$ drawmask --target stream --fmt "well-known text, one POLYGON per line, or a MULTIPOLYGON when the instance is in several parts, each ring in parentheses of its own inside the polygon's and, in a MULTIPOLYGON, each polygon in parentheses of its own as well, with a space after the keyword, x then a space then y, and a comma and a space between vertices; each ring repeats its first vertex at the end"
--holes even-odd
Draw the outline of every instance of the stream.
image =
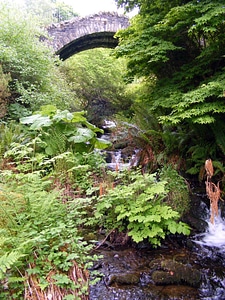
POLYGON ((170 237, 165 240, 159 248, 154 249, 149 245, 142 244, 131 247, 112 247, 106 243, 95 252, 102 256, 96 263, 92 269, 99 271, 99 282, 90 287, 90 300, 148 300, 182 300, 190 299, 213 300, 225 300, 225 239, 224 235, 225 223, 221 218, 217 218, 213 229, 210 223, 206 232, 185 238, 180 236, 170 237), (157 281, 156 272, 162 273, 164 277, 157 281), (164 267, 168 264, 168 268, 164 267))
MULTIPOLYGON (((225 222, 220 212, 213 225, 209 221, 210 217, 209 204, 209 200, 206 195, 203 187, 198 191, 193 189, 191 197, 191 208, 189 214, 184 221, 190 225, 192 229, 192 234, 188 237, 177 235, 176 236, 170 235, 162 242, 161 246, 155 249, 146 243, 133 244, 129 242, 126 246, 110 244, 107 240, 93 253, 101 256, 91 269, 91 273, 96 270, 99 274, 92 277, 94 279, 99 278, 98 282, 90 287, 90 300, 182 300, 225 300, 225 222)), ((123 162, 120 150, 109 152, 108 168, 115 170, 126 168, 130 165, 130 162, 123 162)), ((98 239, 104 241, 104 235, 98 239)), ((135 154, 132 160, 135 160, 135 154)))

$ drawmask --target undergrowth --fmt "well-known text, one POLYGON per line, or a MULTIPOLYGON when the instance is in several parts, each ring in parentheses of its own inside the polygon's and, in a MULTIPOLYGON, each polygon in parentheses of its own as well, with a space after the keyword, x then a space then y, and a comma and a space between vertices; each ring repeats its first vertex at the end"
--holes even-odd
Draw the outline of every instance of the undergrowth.
MULTIPOLYGON (((94 238, 97 229, 103 228, 108 232, 122 232, 129 235, 134 242, 138 243, 146 240, 156 248, 168 234, 189 234, 190 230, 187 224, 180 221, 180 217, 188 208, 189 199, 187 186, 183 178, 171 167, 166 167, 153 174, 144 174, 139 170, 133 170, 117 172, 111 172, 105 169, 104 162, 100 152, 86 149, 86 143, 91 141, 94 145, 98 144, 100 149, 104 148, 106 144, 95 136, 96 128, 92 127, 80 114, 76 120, 74 113, 55 111, 53 113, 57 118, 53 120, 45 116, 45 126, 41 128, 33 128, 35 122, 40 126, 40 116, 22 119, 33 124, 29 126, 30 131, 18 126, 18 134, 13 135, 13 131, 9 128, 12 136, 9 140, 4 139, 2 143, 2 169, 0 176, 0 299, 49 299, 51 294, 53 299, 88 299, 90 281, 90 277, 95 278, 93 272, 91 277, 88 271, 91 264, 97 257, 89 253, 93 248, 92 241, 86 242, 83 237, 88 231, 94 238), (56 121, 63 133, 67 132, 67 122, 70 129, 68 133, 72 140, 67 139, 67 148, 54 147, 45 137, 44 133, 50 134, 49 121, 53 129, 56 121), (83 128, 75 124, 83 120, 88 127, 83 128), (75 118, 72 126, 68 119, 70 115, 75 118), (77 129, 75 137, 72 127, 77 129), (49 151, 49 146, 55 151, 49 151), (66 115, 66 127, 64 121, 66 115), (94 139, 90 138, 89 133, 94 139)), ((7 127, 1 135, 6 137, 7 127)), ((50 105, 49 110, 56 109, 50 105)))
MULTIPOLYGON (((188 225, 180 221, 180 213, 171 207, 172 201, 172 190, 175 191, 174 187, 166 180, 158 178, 158 173, 142 175, 140 171, 134 172, 134 171, 120 176, 124 177, 117 180, 121 180, 122 184, 118 184, 115 188, 109 190, 99 198, 95 207, 95 218, 90 220, 87 224, 92 224, 96 223, 109 231, 113 229, 116 229, 120 231, 128 231, 128 235, 137 243, 142 241, 147 240, 154 246, 160 245, 162 240, 170 233, 174 234, 177 233, 188 234, 190 233, 190 229, 188 225), (167 204, 167 198, 170 194, 170 199, 167 204)), ((186 186, 183 181, 183 186, 186 186)))
POLYGON ((60 193, 55 190, 49 190, 50 186, 50 182, 42 180, 38 173, 28 174, 14 174, 7 172, 1 174, 0 197, 2 204, 0 208, 0 239, 1 243, 0 254, 0 278, 1 282, 0 293, 0 299, 21 299, 38 296, 47 298, 50 293, 56 300, 59 294, 63 297, 70 296, 74 299, 88 299, 89 275, 87 269, 95 257, 88 254, 92 246, 84 241, 78 231, 80 221, 80 217, 77 208, 80 204, 74 205, 70 202, 66 204, 61 202, 60 193))

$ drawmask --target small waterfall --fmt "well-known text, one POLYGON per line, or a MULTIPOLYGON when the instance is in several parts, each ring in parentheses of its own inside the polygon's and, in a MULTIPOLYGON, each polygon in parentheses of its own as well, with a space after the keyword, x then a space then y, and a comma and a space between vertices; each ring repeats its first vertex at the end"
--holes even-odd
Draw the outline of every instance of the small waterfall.
POLYGON ((218 247, 220 252, 223 251, 225 254, 225 222, 221 217, 221 215, 219 211, 219 216, 216 217, 213 225, 209 220, 208 223, 208 229, 206 233, 202 234, 199 241, 194 241, 197 242, 199 244, 212 247, 218 247))
POLYGON ((111 157, 111 161, 107 163, 108 168, 114 170, 118 171, 119 170, 120 170, 122 162, 121 153, 121 151, 109 151, 108 153, 111 157))
MULTIPOLYGON (((129 169, 132 167, 137 166, 138 162, 138 154, 139 150, 137 150, 133 149, 133 155, 132 152, 127 153, 125 152, 123 147, 122 149, 117 148, 112 150, 107 151, 103 150, 102 152, 105 157, 107 165, 108 168, 115 171, 120 171, 124 170, 129 169)), ((104 128, 105 132, 102 136, 102 138, 103 138, 110 141, 114 138, 110 130, 114 128, 118 125, 113 121, 108 120, 104 120, 104 123, 102 127, 104 128)))
POLYGON ((137 155, 137 151, 129 158, 124 158, 121 150, 117 150, 119 151, 107 151, 107 156, 106 160, 107 162, 107 166, 109 169, 117 171, 122 170, 128 169, 132 167, 137 165, 138 160, 137 155))
MULTIPOLYGON (((213 225, 210 220, 208 223, 208 227, 205 233, 195 235, 193 241, 196 246, 195 250, 198 257, 198 261, 201 267, 202 275, 202 283, 199 289, 200 299, 203 300, 220 300, 225 299, 225 221, 221 217, 220 210, 219 215, 215 217, 213 225)), ((210 215, 208 213, 208 221, 210 215)))
POLYGON ((206 174, 207 178, 205 183, 206 185, 206 193, 208 198, 210 202, 210 210, 208 211, 207 218, 208 227, 205 233, 199 234, 196 235, 193 240, 197 247, 196 252, 198 256, 199 263, 202 269, 202 283, 200 289, 200 299, 205 300, 220 300, 225 299, 225 220, 221 216, 221 212, 219 202, 221 200, 221 191, 218 182, 217 184, 213 183, 212 178, 214 174, 212 159, 205 160, 205 166, 206 174))
POLYGON ((207 179, 205 183, 206 185, 206 192, 207 196, 210 201, 210 219, 208 219, 208 228, 207 232, 203 235, 200 241, 196 241, 200 244, 213 247, 217 247, 221 249, 225 250, 225 222, 221 217, 221 212, 219 209, 219 200, 221 200, 221 191, 219 185, 219 183, 216 184, 212 182, 212 178, 214 174, 213 163, 211 159, 207 159, 205 162, 205 168, 207 179))

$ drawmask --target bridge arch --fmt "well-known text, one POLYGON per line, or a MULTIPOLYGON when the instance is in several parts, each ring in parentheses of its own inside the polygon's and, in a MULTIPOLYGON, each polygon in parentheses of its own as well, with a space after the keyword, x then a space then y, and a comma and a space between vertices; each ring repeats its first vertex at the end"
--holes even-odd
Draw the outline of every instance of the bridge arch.
POLYGON ((106 12, 108 13, 101 13, 92 15, 85 17, 76 17, 70 20, 51 25, 46 29, 50 37, 47 43, 52 46, 56 54, 58 54, 62 60, 64 60, 77 53, 82 51, 98 47, 113 48, 117 46, 118 40, 114 36, 118 30, 127 28, 129 25, 129 18, 123 15, 118 15, 117 13, 106 12))

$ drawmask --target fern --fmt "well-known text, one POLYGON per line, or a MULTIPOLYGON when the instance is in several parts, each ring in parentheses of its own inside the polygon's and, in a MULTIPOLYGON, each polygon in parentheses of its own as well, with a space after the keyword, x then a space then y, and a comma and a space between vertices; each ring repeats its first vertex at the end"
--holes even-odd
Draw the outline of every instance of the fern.
POLYGON ((27 280, 34 276, 42 290, 41 293, 49 286, 48 276, 58 274, 67 279, 63 281, 54 283, 62 292, 68 288, 67 282, 71 282, 70 288, 74 290, 75 283, 78 291, 82 294, 81 288, 87 285, 88 273, 86 273, 86 262, 90 265, 95 257, 91 257, 87 254, 93 246, 83 241, 78 232, 77 225, 82 223, 84 218, 84 213, 80 215, 81 206, 83 210, 84 202, 78 205, 77 199, 75 204, 71 205, 71 203, 65 204, 60 200, 60 193, 54 190, 49 190, 49 186, 50 182, 44 181, 40 178, 40 173, 19 174, 1 173, 1 187, 4 188, 4 199, 2 200, 4 207, 4 213, 3 217, 6 221, 1 223, 0 230, 1 245, 0 254, 0 280, 7 281, 7 288, 5 291, 0 285, 0 294, 5 296, 6 300, 12 291, 15 296, 17 292, 22 294, 24 289, 23 280, 18 277, 18 273, 27 275, 27 280), (76 270, 79 270, 79 276, 71 280, 70 273, 76 261, 76 270), (22 194, 21 201, 17 196, 22 194), (7 223, 7 217, 10 217, 10 222, 7 223), (83 280, 79 282, 81 275, 83 280))
POLYGON ((52 128, 47 134, 46 132, 44 139, 47 145, 47 146, 45 149, 46 154, 52 156, 60 154, 66 151, 67 145, 67 139, 64 133, 59 130, 52 128))
POLYGON ((0 280, 4 278, 5 274, 6 271, 14 266, 17 261, 25 255, 20 252, 16 251, 11 251, 13 252, 6 253, 0 257, 0 280))

